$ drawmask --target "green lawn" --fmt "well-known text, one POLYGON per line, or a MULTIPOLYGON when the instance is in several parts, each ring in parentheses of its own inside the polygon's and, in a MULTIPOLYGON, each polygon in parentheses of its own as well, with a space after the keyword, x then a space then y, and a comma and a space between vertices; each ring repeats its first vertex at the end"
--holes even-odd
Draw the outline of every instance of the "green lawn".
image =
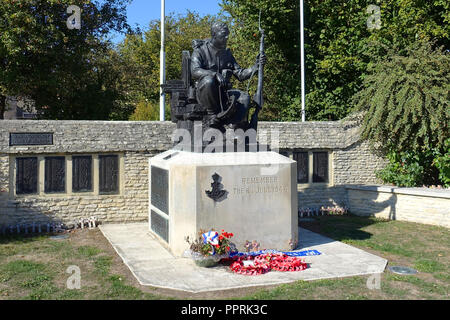
POLYGON ((68 240, 53 240, 48 236, 42 236, 22 238, 17 236, 4 238, 0 238, 0 299, 30 299, 34 300, 45 299, 125 299, 129 300, 148 299, 167 299, 167 297, 146 292, 133 285, 131 279, 116 273, 114 269, 114 263, 123 267, 121 261, 112 250, 104 249, 108 244, 99 240, 103 237, 98 229, 96 230, 84 230, 71 235, 68 240), (81 289, 68 289, 66 283, 71 274, 66 272, 67 268, 72 265, 79 267, 81 278, 81 289))
POLYGON ((414 268, 420 272, 411 276, 393 274, 387 268, 380 278, 380 289, 368 289, 367 284, 369 276, 353 277, 339 279, 312 281, 299 281, 293 284, 283 285, 273 289, 263 290, 244 297, 244 299, 387 299, 449 299, 450 271, 450 231, 446 228, 399 221, 389 221, 373 218, 350 216, 320 216, 315 218, 313 222, 301 222, 299 226, 311 230, 388 259, 388 266, 400 265, 414 268))
MULTIPOLYGON (((419 224, 350 216, 326 216, 314 218, 314 222, 301 222, 300 226, 365 250, 387 259, 390 265, 402 265, 416 268, 420 273, 410 276, 396 275, 387 270, 380 277, 380 289, 369 289, 366 284, 370 276, 364 276, 314 281, 299 281, 289 284, 265 288, 252 288, 219 292, 214 296, 221 299, 411 299, 449 299, 450 269, 450 231, 445 228, 419 224)), ((21 237, 0 237, 0 299, 181 299, 204 299, 211 296, 204 294, 193 294, 140 286, 98 229, 94 230, 81 230, 71 234, 68 240, 51 240, 49 236, 21 237), (66 286, 67 280, 71 275, 65 271, 72 265, 79 267, 81 272, 81 289, 69 290, 66 286)))

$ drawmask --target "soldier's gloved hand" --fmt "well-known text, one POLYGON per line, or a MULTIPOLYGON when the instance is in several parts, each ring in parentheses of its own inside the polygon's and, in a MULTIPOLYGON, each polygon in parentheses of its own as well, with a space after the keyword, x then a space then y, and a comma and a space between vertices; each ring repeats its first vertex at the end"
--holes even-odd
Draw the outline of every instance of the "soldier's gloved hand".
POLYGON ((226 85, 226 81, 224 77, 219 73, 216 73, 216 78, 219 83, 220 86, 224 87, 226 85))
POLYGON ((257 59, 256 58, 257 62, 255 63, 265 65, 267 61, 267 58, 265 54, 258 54, 257 59))

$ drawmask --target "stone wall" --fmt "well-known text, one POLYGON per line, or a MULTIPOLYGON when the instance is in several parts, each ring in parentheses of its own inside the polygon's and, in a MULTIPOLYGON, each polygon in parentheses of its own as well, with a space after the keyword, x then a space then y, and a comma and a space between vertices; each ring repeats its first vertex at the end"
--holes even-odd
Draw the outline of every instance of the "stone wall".
POLYGON ((383 168, 386 162, 381 159, 370 151, 368 143, 359 141, 341 149, 335 149, 333 155, 334 177, 334 185, 359 184, 372 184, 375 182, 379 182, 375 176, 375 172, 383 168))
POLYGON ((308 187, 298 187, 298 205, 300 209, 310 208, 313 209, 319 208, 322 206, 333 206, 348 206, 347 196, 346 191, 344 186, 312 186, 308 187))
POLYGON ((317 185, 311 184, 304 186, 299 186, 299 208, 315 208, 323 206, 349 206, 345 186, 356 184, 367 184, 382 183, 375 176, 376 171, 383 168, 386 162, 384 160, 370 152, 367 142, 357 141, 344 148, 335 147, 330 149, 332 152, 332 183, 325 185, 317 185))
MULTIPOLYGON (((170 122, 148 121, 57 121, 43 120, 39 121, 9 120, 0 122, 0 153, 79 152, 132 151, 152 150, 157 151, 164 151, 171 147, 171 137, 176 125, 170 122), (54 132, 54 144, 50 146, 9 146, 9 136, 10 132, 54 132)), ((279 140, 279 149, 328 149, 332 150, 348 148, 359 140, 358 127, 352 122, 259 122, 258 127, 258 141, 267 141, 272 147, 276 148, 275 139, 279 140)))
POLYGON ((0 154, 51 153, 74 153, 97 152, 136 151, 152 151, 159 152, 164 151, 171 147, 171 136, 172 132, 175 128, 175 124, 168 122, 147 122, 119 121, 115 122, 111 121, 42 121, 9 120, 0 122, 0 154), (9 134, 16 132, 53 132, 53 145, 29 146, 9 146, 9 134))
MULTIPOLYGON (((148 158, 172 147, 171 136, 176 125, 170 122, 80 121, 34 121, 11 120, 0 122, 0 191, 0 224, 19 223, 49 220, 67 222, 96 215, 101 222, 113 222, 146 220, 148 213, 148 158), (17 156, 33 155, 37 156, 90 154, 95 155, 114 152, 123 155, 122 189, 118 195, 88 195, 72 194, 15 196, 13 177, 10 177, 10 171, 15 165, 9 161, 17 156), (19 132, 53 132, 53 145, 21 146, 10 146, 9 134, 19 132)), ((259 141, 268 142, 272 148, 290 152, 292 157, 292 151, 317 150, 329 151, 332 156, 330 184, 317 184, 299 185, 299 207, 318 207, 324 205, 346 205, 348 200, 345 185, 351 184, 377 183, 374 173, 374 169, 383 167, 385 161, 371 154, 366 144, 359 142, 358 127, 352 122, 260 122, 258 130, 259 141)))
POLYGON ((9 156, 0 154, 0 199, 1 199, 8 196, 9 190, 9 156))
POLYGON ((34 222, 43 223, 51 221, 56 222, 72 223, 82 218, 96 217, 98 221, 109 222, 144 221, 148 216, 148 189, 147 158, 153 154, 140 152, 126 152, 124 158, 123 190, 117 195, 85 195, 79 194, 46 196, 33 195, 12 197, 5 192, 0 198, 0 225, 19 224, 34 222))
POLYGON ((382 186, 347 186, 346 188, 351 212, 358 215, 373 216, 382 218, 442 226, 450 228, 450 190, 446 190, 419 188, 398 188, 382 186))

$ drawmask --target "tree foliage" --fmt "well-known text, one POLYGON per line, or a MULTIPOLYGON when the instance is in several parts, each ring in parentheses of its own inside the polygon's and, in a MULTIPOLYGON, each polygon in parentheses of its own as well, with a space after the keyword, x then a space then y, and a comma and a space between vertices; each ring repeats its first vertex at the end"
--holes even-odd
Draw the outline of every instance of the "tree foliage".
POLYGON ((139 101, 136 106, 133 113, 129 118, 129 120, 134 121, 144 121, 151 120, 155 121, 159 120, 160 115, 159 110, 159 104, 151 103, 149 103, 145 101, 139 101))
MULTIPOLYGON (((127 94, 134 105, 139 107, 135 110, 140 116, 136 114, 132 115, 132 119, 145 120, 140 117, 144 114, 151 115, 150 111, 142 113, 142 109, 145 106, 154 108, 158 103, 160 95, 160 45, 161 41, 160 20, 153 20, 142 33, 128 35, 118 48, 119 55, 124 63, 123 69, 123 81, 128 84, 127 94)), ((166 80, 180 79, 181 75, 181 62, 182 58, 181 54, 183 50, 188 50, 192 53, 191 41, 194 39, 203 39, 209 37, 211 24, 220 17, 216 17, 209 15, 201 17, 197 14, 189 11, 184 15, 179 15, 169 14, 165 20, 165 34, 166 80)), ((149 120, 156 120, 151 117, 149 120)), ((166 110, 169 109, 166 105, 166 110)))
POLYGON ((390 150, 419 152, 436 148, 443 149, 445 140, 449 137, 450 109, 450 55, 441 48, 433 50, 431 44, 425 41, 420 41, 408 47, 403 55, 397 48, 390 49, 386 57, 369 65, 368 73, 363 82, 364 87, 355 97, 356 109, 366 111, 363 122, 362 138, 370 140, 375 147, 386 153, 390 150))
POLYGON ((442 152, 438 151, 440 150, 435 150, 434 153, 434 157, 432 165, 436 167, 439 171, 439 179, 443 184, 445 187, 450 188, 450 138, 448 138, 445 142, 444 147, 444 151, 442 152))
MULTIPOLYGON (((352 98, 361 88, 368 64, 386 53, 382 47, 375 47, 370 44, 376 42, 403 48, 421 38, 427 36, 437 40, 437 44, 449 48, 450 22, 450 2, 443 0, 388 0, 380 2, 368 0, 304 0, 305 6, 306 103, 307 120, 338 120, 348 115, 352 98), (377 4, 381 11, 381 29, 369 29, 367 22, 371 15, 366 9, 372 4, 377 4)), ((223 9, 231 14, 233 22, 234 34, 234 51, 238 59, 254 60, 253 53, 257 51, 257 43, 252 35, 257 31, 258 13, 262 8, 262 25, 267 35, 266 43, 268 62, 265 71, 267 75, 265 85, 266 104, 263 116, 270 120, 299 120, 301 116, 300 107, 300 95, 299 0, 222 0, 223 9)))
POLYGON ((449 184, 445 177, 449 169, 449 162, 445 160, 445 154, 448 150, 450 115, 450 54, 441 48, 434 49, 431 43, 424 40, 417 42, 410 46, 403 52, 397 48, 388 49, 388 54, 385 58, 375 62, 369 66, 368 74, 363 80, 363 88, 355 97, 356 108, 360 111, 364 111, 361 135, 363 139, 368 139, 373 147, 386 155, 390 164, 378 174, 383 181, 402 186, 418 186, 436 184, 449 184))
MULTIPOLYGON (((159 57, 160 33, 158 20, 152 21, 144 32, 129 34, 116 51, 105 38, 111 30, 129 30, 125 16, 126 0, 0 0, 0 113, 7 95, 20 95, 32 97, 44 117, 56 119, 127 119, 139 102, 153 105, 159 98, 159 57), (77 5, 82 8, 82 29, 69 30, 65 24, 69 15, 66 10, 69 5, 77 5)), ((307 120, 338 120, 348 115, 352 98, 362 88, 369 64, 386 54, 384 46, 393 46, 402 50, 418 39, 428 37, 435 40, 436 45, 449 49, 450 21, 450 2, 443 0, 384 0, 380 2, 371 0, 305 0, 306 102, 307 120), (366 9, 375 3, 381 8, 381 29, 369 29, 367 23, 371 15, 366 9), (371 46, 373 42, 383 45, 371 46)), ((210 25, 215 19, 226 20, 231 24, 230 47, 241 66, 248 67, 255 62, 259 44, 258 26, 259 10, 263 10, 261 23, 266 32, 266 51, 268 62, 265 68, 265 106, 259 117, 263 120, 295 121, 301 119, 300 87, 299 0, 222 0, 222 8, 229 16, 201 16, 191 12, 181 16, 169 15, 166 19, 166 79, 178 79, 181 73, 181 50, 191 50, 191 39, 210 37, 210 25)), ((233 85, 246 91, 247 83, 237 83, 233 85)), ((256 90, 256 82, 254 78, 250 86, 250 94, 256 90)))
POLYGON ((386 167, 376 172, 376 176, 386 183, 390 183, 400 187, 417 187, 425 185, 429 185, 440 184, 438 177, 438 169, 433 164, 433 155, 432 151, 420 152, 421 153, 408 151, 398 152, 392 149, 386 156, 387 160, 389 161, 386 167))
POLYGON ((127 28, 125 11, 126 7, 126 0, 104 0, 100 1, 82 0, 0 0, 0 95, 25 95, 35 100, 36 108, 44 118, 59 119, 106 119, 116 116, 121 117, 122 110, 115 110, 117 101, 121 99, 121 90, 118 82, 120 75, 117 68, 118 59, 106 37, 111 30, 121 31, 127 28), (69 15, 66 9, 71 5, 76 5, 81 8, 81 29, 70 29, 66 26, 69 15))
MULTIPOLYGON (((298 108, 288 108, 297 103, 295 99, 299 91, 299 70, 298 66, 300 61, 299 46, 298 17, 298 1, 271 1, 267 0, 257 1, 224 0, 222 4, 223 9, 231 15, 232 21, 229 45, 237 61, 243 66, 248 66, 253 64, 259 51, 259 34, 258 30, 259 12, 261 8, 261 26, 265 31, 265 51, 268 58, 267 63, 264 68, 264 107, 259 116, 261 120, 279 120, 283 119, 294 120, 298 115, 298 108)), ((250 87, 250 92, 255 93, 257 82, 253 81, 250 87)), ((248 83, 235 84, 238 88, 246 90, 248 83)))

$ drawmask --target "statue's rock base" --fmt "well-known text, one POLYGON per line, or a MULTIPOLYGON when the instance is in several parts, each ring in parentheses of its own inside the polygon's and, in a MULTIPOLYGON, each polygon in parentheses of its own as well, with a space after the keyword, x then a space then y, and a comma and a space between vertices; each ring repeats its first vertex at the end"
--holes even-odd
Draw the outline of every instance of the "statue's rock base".
POLYGON ((298 208, 296 174, 296 162, 275 152, 195 153, 170 150, 149 159, 150 183, 149 230, 175 255, 180 257, 189 246, 185 239, 187 235, 194 240, 201 229, 207 231, 214 229, 219 232, 223 229, 234 234, 232 240, 240 251, 245 251, 245 241, 257 241, 260 245, 260 249, 288 250, 298 242, 298 208))

